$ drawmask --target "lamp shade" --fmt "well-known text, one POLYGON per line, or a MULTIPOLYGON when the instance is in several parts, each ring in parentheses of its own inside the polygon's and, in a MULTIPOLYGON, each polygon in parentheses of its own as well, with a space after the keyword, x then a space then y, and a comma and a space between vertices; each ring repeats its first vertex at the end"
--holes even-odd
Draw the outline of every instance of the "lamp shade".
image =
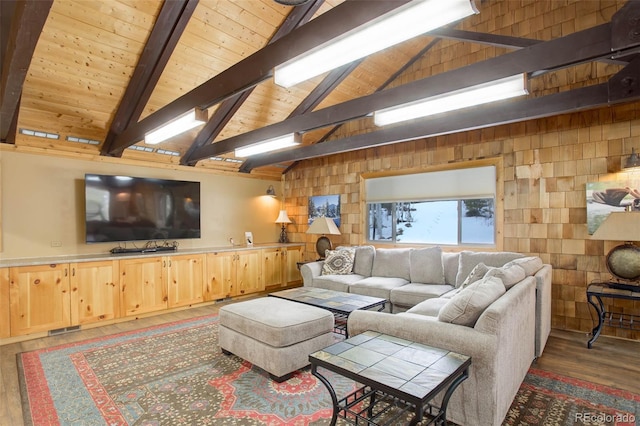
POLYGON ((612 241, 640 241, 640 212, 633 211, 631 212, 611 212, 597 229, 592 236, 592 239, 612 241))
POLYGON ((279 214, 275 222, 276 223, 280 224, 283 223, 291 223, 291 221, 288 217, 286 210, 281 210, 280 209, 279 214))
POLYGON ((315 219, 308 229, 306 233, 310 234, 337 235, 341 235, 341 233, 335 224, 333 219, 323 216, 315 219))

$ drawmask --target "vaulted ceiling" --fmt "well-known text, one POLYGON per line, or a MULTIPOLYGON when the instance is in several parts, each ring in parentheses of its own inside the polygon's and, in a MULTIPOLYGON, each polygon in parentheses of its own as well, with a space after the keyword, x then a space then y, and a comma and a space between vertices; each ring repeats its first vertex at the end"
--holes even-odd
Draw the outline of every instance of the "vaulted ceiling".
POLYGON ((259 177, 277 177, 302 160, 351 150, 624 103, 639 103, 640 91, 640 1, 475 1, 480 13, 285 90, 272 81, 273 67, 357 25, 403 4, 407 0, 375 1, 311 0, 297 7, 287 6, 272 0, 54 0, 2 1, 2 87, 0 137, 5 148, 93 159, 105 157, 167 165, 178 164, 232 173, 250 173, 259 177), (521 98, 380 128, 371 124, 371 111, 519 73, 528 74, 530 95, 521 98), (209 123, 158 145, 145 145, 144 134, 195 106, 208 109, 209 123), (247 158, 235 158, 233 149, 293 131, 304 134, 300 147, 247 158))

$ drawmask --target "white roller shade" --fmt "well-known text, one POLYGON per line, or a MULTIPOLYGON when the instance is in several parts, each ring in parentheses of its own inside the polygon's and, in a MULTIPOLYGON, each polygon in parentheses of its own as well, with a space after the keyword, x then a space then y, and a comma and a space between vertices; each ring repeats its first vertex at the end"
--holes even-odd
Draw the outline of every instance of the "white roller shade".
POLYGON ((496 173, 495 166, 470 168, 384 177, 367 179, 365 183, 366 195, 366 202, 413 201, 435 199, 456 199, 495 196, 496 180, 496 173))

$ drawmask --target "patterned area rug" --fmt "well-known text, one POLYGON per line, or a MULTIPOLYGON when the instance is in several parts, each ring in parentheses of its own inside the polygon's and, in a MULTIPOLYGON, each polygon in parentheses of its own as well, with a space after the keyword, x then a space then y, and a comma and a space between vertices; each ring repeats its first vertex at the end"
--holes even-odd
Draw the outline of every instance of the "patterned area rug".
MULTIPOLYGON (((331 416, 331 402, 327 390, 307 369, 296 373, 292 379, 280 384, 271 381, 266 373, 237 357, 221 355, 217 342, 217 316, 206 316, 155 327, 19 354, 18 359, 25 424, 32 425, 262 425, 267 426, 326 425, 331 416)), ((639 414, 640 396, 531 369, 521 388, 505 421, 505 425, 634 425, 639 414)), ((323 372, 330 376, 339 396, 346 395, 356 387, 352 381, 323 372)))

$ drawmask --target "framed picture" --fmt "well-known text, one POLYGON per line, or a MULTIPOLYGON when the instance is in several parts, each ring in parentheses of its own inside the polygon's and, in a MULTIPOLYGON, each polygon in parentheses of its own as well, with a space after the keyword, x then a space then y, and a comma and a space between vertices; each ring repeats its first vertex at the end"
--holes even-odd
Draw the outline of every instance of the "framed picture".
POLYGON ((340 227, 340 195, 323 195, 319 196, 315 196, 309 197, 308 206, 308 224, 311 224, 315 218, 323 216, 333 219, 337 227, 340 227))
POLYGON ((586 188, 587 214, 587 222, 588 232, 591 236, 604 220, 611 212, 618 211, 622 211, 628 209, 640 211, 640 178, 621 181, 612 181, 587 183, 586 188))

